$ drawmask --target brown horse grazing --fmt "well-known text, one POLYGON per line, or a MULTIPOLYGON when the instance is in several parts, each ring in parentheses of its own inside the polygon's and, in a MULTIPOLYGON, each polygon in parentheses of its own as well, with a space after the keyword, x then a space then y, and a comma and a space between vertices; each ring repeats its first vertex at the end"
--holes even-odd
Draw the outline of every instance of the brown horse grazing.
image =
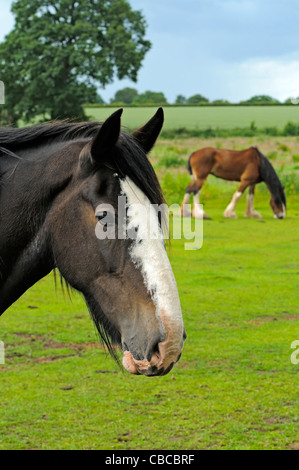
POLYGON ((68 283, 83 294, 100 337, 112 355, 117 360, 114 344, 123 349, 123 365, 129 372, 148 376, 163 375, 169 372, 181 354, 185 336, 177 285, 165 250, 160 219, 152 207, 161 206, 164 201, 160 185, 146 154, 151 150, 160 132, 163 122, 163 111, 161 107, 147 124, 131 135, 121 132, 121 110, 117 111, 103 123, 55 123, 19 129, 0 129, 0 315, 29 288, 56 267, 68 283), (158 237, 146 237, 146 216, 150 212, 158 237), (118 210, 120 198, 124 202, 124 220, 113 217, 118 210), (118 230, 123 221, 134 236, 118 230), (107 229, 114 237, 105 237, 107 229))
POLYGON ((200 218, 208 218, 206 214, 199 209, 199 198, 200 192, 206 178, 211 174, 219 178, 232 181, 240 181, 240 185, 238 189, 234 194, 232 200, 225 210, 223 215, 227 218, 236 218, 235 208, 238 201, 248 186, 249 190, 247 197, 246 217, 255 217, 260 218, 261 216, 258 212, 254 210, 253 204, 255 187, 256 183, 265 182, 271 194, 270 204, 274 213, 275 218, 281 219, 285 217, 286 209, 286 199, 283 187, 273 167, 269 161, 257 148, 253 147, 240 151, 212 148, 209 147, 198 150, 191 154, 188 164, 188 168, 193 177, 193 179, 187 188, 181 208, 181 212, 183 216, 192 216, 200 218), (194 207, 191 215, 188 209, 191 192, 194 194, 194 207))

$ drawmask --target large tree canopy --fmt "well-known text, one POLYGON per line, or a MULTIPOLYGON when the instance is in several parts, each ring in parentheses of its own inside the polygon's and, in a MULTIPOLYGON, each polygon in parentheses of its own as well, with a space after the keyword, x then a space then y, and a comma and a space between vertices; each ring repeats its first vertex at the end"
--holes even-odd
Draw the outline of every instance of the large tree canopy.
POLYGON ((12 11, 15 16, 15 26, 0 46, 0 78, 6 85, 6 103, 3 111, 13 122, 22 117, 27 121, 38 115, 48 116, 52 119, 61 118, 83 118, 82 104, 87 101, 91 102, 96 99, 96 85, 104 86, 112 82, 115 76, 121 79, 126 77, 135 81, 145 55, 152 45, 145 39, 146 23, 140 11, 133 11, 127 0, 15 0, 12 6, 12 11))

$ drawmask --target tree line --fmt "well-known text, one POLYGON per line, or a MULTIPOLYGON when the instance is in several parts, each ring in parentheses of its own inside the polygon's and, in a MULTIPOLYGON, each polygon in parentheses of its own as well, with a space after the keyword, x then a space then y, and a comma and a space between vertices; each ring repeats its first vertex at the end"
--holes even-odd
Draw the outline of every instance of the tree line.
POLYGON ((173 104, 168 102, 163 92, 147 91, 143 93, 139 93, 136 88, 126 87, 125 88, 118 90, 108 103, 104 101, 100 95, 98 94, 95 101, 89 103, 91 104, 108 105, 106 104, 115 105, 142 106, 143 105, 185 105, 189 106, 204 105, 270 105, 293 104, 299 104, 299 96, 297 99, 289 98, 283 102, 277 99, 267 95, 256 95, 246 100, 240 101, 237 103, 233 103, 223 99, 219 99, 211 101, 206 97, 201 94, 195 94, 189 97, 180 94, 178 94, 173 104))

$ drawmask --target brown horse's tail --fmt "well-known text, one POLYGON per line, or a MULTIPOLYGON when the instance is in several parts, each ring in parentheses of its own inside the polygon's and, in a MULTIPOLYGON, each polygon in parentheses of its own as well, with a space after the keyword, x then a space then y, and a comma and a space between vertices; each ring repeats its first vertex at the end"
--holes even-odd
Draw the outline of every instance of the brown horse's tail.
POLYGON ((191 159, 191 158, 193 154, 194 153, 192 153, 189 158, 188 160, 187 167, 188 170, 190 175, 192 175, 191 159))

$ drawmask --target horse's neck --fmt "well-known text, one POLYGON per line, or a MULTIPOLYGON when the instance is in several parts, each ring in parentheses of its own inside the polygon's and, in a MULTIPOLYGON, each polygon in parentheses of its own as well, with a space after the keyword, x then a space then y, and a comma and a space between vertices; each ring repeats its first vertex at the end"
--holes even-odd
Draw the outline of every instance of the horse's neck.
POLYGON ((53 261, 45 239, 43 239, 42 234, 38 233, 34 239, 19 252, 19 255, 12 265, 8 267, 4 262, 0 263, 0 268, 2 268, 3 272, 0 271, 0 275, 2 278, 0 281, 0 315, 28 289, 43 277, 47 275, 53 268, 53 261))
POLYGON ((47 213, 54 199, 70 178, 70 169, 67 173, 65 159, 61 158, 62 164, 55 164, 49 157, 36 161, 32 158, 30 162, 20 161, 12 173, 3 181, 0 190, 0 314, 6 309, 37 281, 46 275, 55 267, 47 232, 44 227, 44 223, 47 213), (53 168, 58 169, 53 172, 53 168))

